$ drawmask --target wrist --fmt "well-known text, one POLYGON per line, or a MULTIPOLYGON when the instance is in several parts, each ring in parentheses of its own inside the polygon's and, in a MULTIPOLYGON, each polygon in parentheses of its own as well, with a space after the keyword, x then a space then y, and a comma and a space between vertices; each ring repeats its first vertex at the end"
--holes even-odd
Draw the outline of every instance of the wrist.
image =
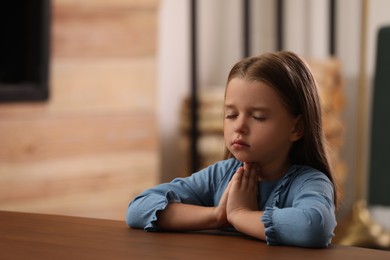
POLYGON ((247 209, 236 209, 230 213, 232 214, 228 214, 228 219, 231 224, 237 231, 262 240, 266 240, 265 233, 265 227, 261 220, 263 213, 262 211, 259 211, 247 209))
POLYGON ((230 225, 227 218, 226 209, 222 209, 217 206, 213 210, 214 228, 219 228, 226 227, 230 225))
POLYGON ((242 221, 245 221, 245 214, 250 211, 248 209, 240 208, 239 208, 232 211, 227 214, 227 218, 228 222, 232 225, 237 229, 237 228, 242 221))

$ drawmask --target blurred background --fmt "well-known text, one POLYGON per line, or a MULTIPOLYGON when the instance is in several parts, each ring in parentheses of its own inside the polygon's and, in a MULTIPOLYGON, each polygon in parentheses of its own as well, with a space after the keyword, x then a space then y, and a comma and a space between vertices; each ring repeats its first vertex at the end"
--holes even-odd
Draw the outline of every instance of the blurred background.
MULTIPOLYGON (((370 119, 377 54, 377 40, 379 28, 390 25, 390 2, 386 0, 286 0, 282 1, 266 0, 196 0, 196 42, 192 41, 191 0, 83 0, 42 0, 38 1, 15 1, 1 4, 2 31, 0 87, 0 210, 22 211, 124 220, 126 208, 130 200, 147 188, 191 173, 191 98, 193 83, 193 52, 196 48, 196 86, 199 98, 199 134, 197 141, 200 167, 220 159, 223 151, 221 136, 223 89, 229 69, 245 55, 254 55, 279 49, 294 51, 308 61, 319 84, 324 111, 324 124, 331 151, 331 159, 337 175, 343 199, 338 214, 339 224, 353 214, 357 201, 369 202, 360 209, 369 215, 367 226, 373 226, 371 220, 379 224, 386 243, 390 224, 390 205, 380 200, 372 204, 368 199, 369 190, 377 190, 370 178, 370 119), (249 54, 244 42, 246 14, 250 17, 247 29, 249 54), (251 8, 245 13, 245 2, 251 8)), ((389 191, 378 188, 383 197, 390 197, 389 191)))

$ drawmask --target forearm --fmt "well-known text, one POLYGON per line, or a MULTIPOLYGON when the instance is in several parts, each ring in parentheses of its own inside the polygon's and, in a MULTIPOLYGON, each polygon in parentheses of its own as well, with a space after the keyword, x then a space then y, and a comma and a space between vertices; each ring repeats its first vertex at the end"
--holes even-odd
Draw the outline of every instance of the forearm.
POLYGON ((272 245, 282 244, 307 247, 326 247, 331 241, 336 223, 335 217, 332 212, 322 211, 318 209, 313 209, 286 208, 282 209, 274 208, 267 208, 262 219, 265 225, 267 232, 267 242, 272 245))
POLYGON ((215 207, 207 207, 177 203, 171 203, 163 210, 158 212, 158 216, 157 225, 159 229, 166 230, 175 230, 180 231, 193 230, 197 230, 214 229, 224 227, 228 225, 227 221, 224 221, 223 217, 218 214, 215 207))
POLYGON ((265 241, 266 239, 265 232, 265 228, 263 223, 261 220, 262 215, 263 217, 263 212, 259 211, 241 210, 229 216, 228 217, 229 222, 234 226, 234 228, 240 232, 259 239, 265 241))

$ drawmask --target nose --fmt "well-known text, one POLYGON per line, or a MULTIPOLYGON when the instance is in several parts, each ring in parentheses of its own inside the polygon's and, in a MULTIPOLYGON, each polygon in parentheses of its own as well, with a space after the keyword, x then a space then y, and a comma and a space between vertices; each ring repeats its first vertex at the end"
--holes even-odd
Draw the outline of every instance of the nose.
POLYGON ((237 133, 242 134, 246 134, 248 131, 248 126, 246 120, 244 116, 240 116, 235 120, 234 131, 237 133))

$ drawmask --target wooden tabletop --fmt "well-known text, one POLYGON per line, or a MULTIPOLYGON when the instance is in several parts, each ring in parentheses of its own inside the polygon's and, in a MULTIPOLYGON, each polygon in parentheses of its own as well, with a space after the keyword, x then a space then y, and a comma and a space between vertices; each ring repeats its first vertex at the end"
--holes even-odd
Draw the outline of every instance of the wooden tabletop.
POLYGON ((317 260, 326 259, 356 260, 361 259, 390 259, 390 252, 360 248, 339 246, 333 245, 326 249, 311 249, 281 246, 268 246, 263 242, 241 235, 219 231, 211 232, 177 233, 152 233, 130 228, 122 221, 95 219, 75 217, 0 211, 0 259, 135 259, 270 259, 274 260, 281 259, 313 259, 317 260))

